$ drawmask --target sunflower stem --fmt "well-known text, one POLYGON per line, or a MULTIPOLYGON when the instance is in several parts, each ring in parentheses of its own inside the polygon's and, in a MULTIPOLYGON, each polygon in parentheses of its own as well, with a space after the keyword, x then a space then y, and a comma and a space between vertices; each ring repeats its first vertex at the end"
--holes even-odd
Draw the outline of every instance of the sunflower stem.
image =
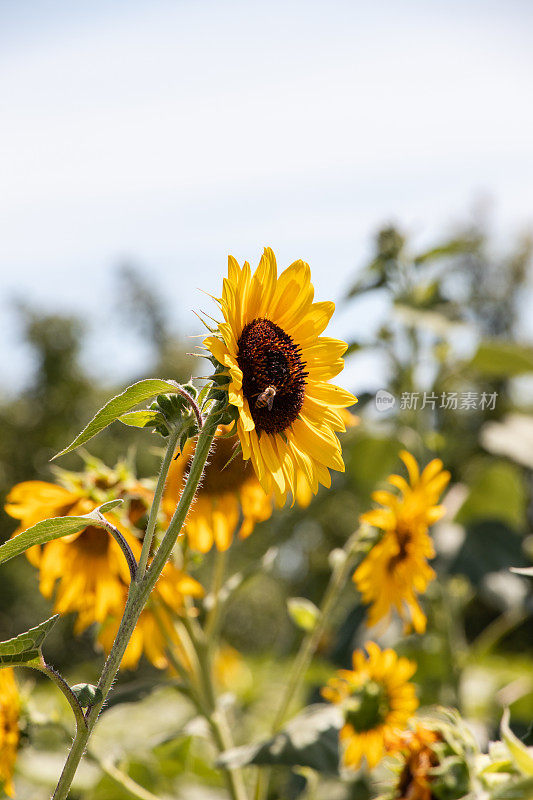
POLYGON ((227 561, 227 550, 217 550, 215 556, 211 594, 210 598, 211 602, 205 625, 205 634, 210 643, 216 637, 218 630, 220 620, 221 610, 220 594, 223 587, 227 561))
MULTIPOLYGON (((203 695, 204 708, 201 712, 210 726, 216 746, 220 753, 233 747, 234 743, 223 710, 217 707, 217 699, 213 683, 211 649, 208 640, 200 626, 194 624, 193 620, 185 618, 184 623, 196 653, 199 667, 201 687, 203 695)), ((248 800, 248 795, 241 769, 227 766, 223 768, 232 800, 248 800)))
MULTIPOLYGON (((361 525, 350 537, 343 548, 344 558, 338 566, 334 567, 319 610, 319 614, 315 627, 304 636, 290 672, 281 701, 273 721, 271 730, 273 736, 278 731, 285 721, 298 692, 321 639, 330 621, 331 616, 350 573, 364 558, 367 554, 367 548, 363 546, 369 529, 366 525, 361 525)), ((270 777, 270 768, 260 768, 258 772, 254 800, 264 800, 267 796, 270 777)))
POLYGON ((117 784, 122 787, 133 797, 138 798, 138 800, 160 800, 160 798, 139 784, 125 772, 120 769, 110 760, 103 760, 88 750, 87 758, 94 763, 117 784))
MULTIPOLYGON (((85 716, 86 726, 83 730, 78 726, 75 738, 53 796, 53 800, 66 800, 74 777, 92 731, 118 672, 123 656, 141 613, 170 555, 183 525, 201 479, 217 426, 211 417, 219 411, 216 404, 212 413, 205 422, 200 431, 188 477, 177 507, 161 543, 145 573, 139 576, 138 580, 131 583, 123 616, 112 648, 104 666, 98 685, 102 695, 101 699, 90 708, 85 716)), ((166 472, 162 470, 158 482, 163 488, 177 441, 171 436, 165 456, 166 472)))
POLYGON ((76 721, 77 730, 83 730, 87 728, 85 717, 81 706, 76 696, 69 685, 56 669, 44 662, 44 666, 37 668, 51 679, 65 696, 73 711, 76 721))
MULTIPOLYGON (((172 666, 182 678, 186 687, 187 696, 192 700, 199 714, 201 714, 210 726, 216 746, 220 753, 234 745, 229 729, 224 720, 218 719, 216 713, 216 699, 211 678, 210 663, 204 657, 204 646, 198 638, 193 626, 188 626, 187 633, 195 654, 196 677, 202 685, 200 687, 192 686, 191 675, 179 660, 179 656, 174 651, 175 646, 161 617, 156 611, 156 621, 167 642, 167 656, 172 666), (206 701, 202 693, 202 686, 208 696, 210 700, 206 701)), ((234 768, 222 767, 228 784, 228 789, 233 800, 247 800, 247 794, 240 770, 234 768)))
POLYGON ((107 532, 111 534, 120 547, 126 559, 130 573, 131 582, 137 579, 138 566, 132 551, 128 543, 122 533, 104 517, 104 515, 97 511, 97 516, 107 532))
POLYGON ((141 580, 145 573, 152 545, 161 502, 169 469, 178 440, 180 431, 175 429, 170 432, 167 448, 162 463, 150 511, 137 571, 138 580, 141 580))

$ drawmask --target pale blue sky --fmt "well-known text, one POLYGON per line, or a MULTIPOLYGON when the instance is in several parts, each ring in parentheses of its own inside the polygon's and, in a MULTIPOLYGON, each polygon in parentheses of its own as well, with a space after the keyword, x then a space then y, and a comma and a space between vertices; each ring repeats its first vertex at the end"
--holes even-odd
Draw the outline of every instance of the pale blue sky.
MULTIPOLYGON (((382 0, 365 2, 271 0, 267 2, 144 0, 76 3, 66 0, 0 0, 0 180, 0 381, 4 389, 20 384, 28 368, 24 351, 16 345, 10 303, 15 294, 51 309, 83 309, 93 327, 89 357, 106 376, 126 376, 145 355, 117 341, 107 296, 116 263, 128 257, 144 265, 174 307, 176 322, 184 332, 198 332, 191 308, 209 306, 196 288, 218 293, 228 252, 256 263, 264 244, 273 246, 281 267, 300 257, 310 262, 319 299, 338 299, 367 254, 371 235, 382 222, 396 219, 423 240, 464 218, 477 198, 493 197, 496 231, 503 238, 533 222, 533 105, 531 101, 533 3, 527 2, 382 0)), ((359 318, 354 311, 338 314, 333 331, 363 333, 377 317, 368 309, 359 318)), ((349 373, 358 390, 364 387, 364 370, 360 365, 349 373)))

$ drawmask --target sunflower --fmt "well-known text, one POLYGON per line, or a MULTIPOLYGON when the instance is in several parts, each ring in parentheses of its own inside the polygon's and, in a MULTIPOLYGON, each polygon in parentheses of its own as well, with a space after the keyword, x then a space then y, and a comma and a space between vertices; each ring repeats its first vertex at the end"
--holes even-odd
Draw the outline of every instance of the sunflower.
POLYGON ((442 517, 444 508, 436 503, 450 478, 450 473, 444 470, 442 461, 435 459, 428 464, 421 474, 414 457, 404 450, 400 455, 408 471, 409 481, 399 475, 389 475, 388 482, 398 490, 399 494, 383 490, 374 492, 371 497, 383 507, 361 514, 361 520, 383 531, 383 535, 354 573, 353 579, 365 602, 370 606, 368 622, 370 626, 389 616, 393 606, 405 621, 407 630, 411 625, 417 633, 425 632, 426 619, 416 595, 423 593, 436 574, 426 561, 435 556, 433 543, 428 533, 429 526, 442 517))
MULTIPOLYGON (((228 437, 228 426, 220 426, 218 430, 206 469, 195 502, 188 515, 185 530, 192 548, 201 552, 207 552, 215 544, 218 550, 225 551, 230 545, 237 527, 240 538, 248 537, 257 523, 271 517, 273 507, 272 496, 265 493, 257 479, 249 462, 244 461, 240 454, 235 455, 236 436, 228 437)), ((169 471, 161 506, 169 519, 174 512, 183 486, 183 479, 194 450, 190 440, 178 458, 173 461, 169 471)))
MULTIPOLYGON (((50 599, 55 592, 54 611, 60 614, 77 613, 74 632, 78 634, 96 622, 101 625, 97 639, 106 651, 110 650, 123 612, 130 580, 130 573, 123 554, 115 539, 102 529, 90 525, 78 533, 72 534, 31 549, 27 554, 31 563, 39 569, 41 594, 50 599)), ((60 473, 66 487, 39 481, 30 481, 16 485, 9 494, 6 512, 20 521, 17 534, 41 520, 56 516, 75 516, 89 512, 106 500, 120 498, 125 500, 126 512, 120 517, 110 513, 106 516, 121 532, 128 543, 136 560, 140 557, 142 532, 134 526, 149 508, 151 491, 120 465, 114 472, 98 462, 90 461, 97 464, 96 474, 93 467, 82 473, 60 473)), ((164 638, 151 606, 143 611, 124 657, 123 666, 135 668, 143 651, 155 666, 166 667, 164 638)), ((162 616, 183 611, 184 595, 198 597, 204 592, 199 583, 169 562, 158 580, 151 602, 163 604, 162 616)))
POLYGON ((271 248, 266 248, 254 275, 246 261, 242 269, 233 257, 229 257, 228 278, 223 281, 222 297, 218 300, 224 319, 215 335, 206 338, 204 344, 229 381, 226 386, 229 404, 234 410, 243 458, 252 462, 256 474, 266 493, 274 493, 277 504, 282 505, 290 491, 295 496, 297 489, 297 469, 302 472, 312 492, 317 493, 319 483, 329 487, 331 482, 330 469, 345 471, 337 433, 346 429, 340 410, 357 402, 351 393, 328 382, 343 369, 343 355, 347 347, 343 341, 321 336, 335 310, 332 302, 313 303, 314 290, 310 280, 310 267, 301 260, 293 263, 278 278, 275 258, 271 248))
MULTIPOLYGON (((124 586, 129 583, 129 570, 119 545, 105 530, 89 525, 80 532, 29 549, 26 554, 31 563, 39 569, 39 588, 44 597, 51 598, 55 591, 54 611, 59 614, 78 613, 74 629, 79 634, 94 622, 102 622, 122 604, 124 586)), ((70 480, 70 488, 40 481, 30 481, 17 484, 9 493, 5 509, 8 514, 21 521, 14 535, 18 534, 41 520, 59 516, 76 516, 89 513, 103 501, 92 496, 90 479, 84 483, 70 480)), ((109 514, 108 519, 121 531, 137 560, 141 547, 129 518, 109 514)), ((136 490, 132 485, 129 490, 136 493, 130 495, 121 484, 117 484, 112 492, 108 486, 106 496, 123 497, 140 505, 146 500, 144 488, 139 484, 136 490)), ((137 515, 137 504, 133 513, 137 515)))
POLYGON ((432 789, 434 775, 430 773, 438 765, 439 760, 433 747, 437 742, 442 741, 442 736, 436 731, 424 726, 421 722, 416 722, 412 729, 403 731, 391 744, 391 749, 398 752, 402 763, 400 775, 395 790, 394 797, 398 800, 434 800, 432 789))
POLYGON ((5 668, 0 670, 0 785, 6 794, 13 798, 14 788, 12 780, 14 766, 16 759, 19 740, 19 723, 20 705, 18 689, 12 668, 5 668))
POLYGON ((365 645, 368 655, 362 649, 353 653, 353 670, 339 670, 322 690, 322 694, 327 701, 340 704, 343 709, 345 722, 339 735, 343 748, 343 760, 347 767, 358 768, 364 755, 369 768, 373 768, 384 756, 388 742, 394 738, 397 731, 405 728, 408 721, 418 706, 414 685, 408 681, 416 669, 416 664, 403 657, 399 658, 393 649, 381 650, 375 642, 369 642, 365 645))

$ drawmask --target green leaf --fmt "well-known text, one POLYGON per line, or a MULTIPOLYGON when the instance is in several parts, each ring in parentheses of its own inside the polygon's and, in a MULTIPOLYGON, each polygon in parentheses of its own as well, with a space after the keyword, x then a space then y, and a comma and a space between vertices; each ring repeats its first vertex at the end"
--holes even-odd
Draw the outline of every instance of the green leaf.
POLYGON ((121 505, 124 501, 121 499, 111 500, 106 502, 100 506, 99 506, 97 510, 101 514, 107 513, 121 505))
POLYGON ((172 381, 160 379, 146 379, 133 384, 120 394, 110 400, 94 417, 68 447, 56 454, 55 459, 83 445, 113 422, 142 402, 162 393, 178 393, 178 385, 172 381))
POLYGON ((420 265, 426 262, 475 252, 479 248, 480 241, 478 237, 468 236, 453 239, 419 254, 414 260, 415 265, 420 265))
POLYGON ((511 377, 533 371, 533 348, 511 342, 496 340, 487 340, 480 344, 476 353, 469 364, 469 368, 491 377, 511 377))
POLYGON ((501 723, 501 735, 511 754, 518 769, 526 775, 533 776, 533 748, 526 747, 511 730, 509 725, 510 713, 508 708, 505 708, 501 723))
POLYGON ((294 597, 287 600, 288 613, 295 624, 301 629, 307 631, 312 631, 315 627, 321 612, 314 603, 306 598, 298 597, 294 597))
POLYGON ((44 640, 59 618, 59 615, 56 615, 37 626, 11 639, 0 643, 0 667, 6 667, 16 665, 37 666, 41 666, 41 647, 44 640))
POLYGON ((482 464, 477 470, 472 481, 469 495, 457 514, 456 521, 462 524, 489 519, 495 519, 505 523, 518 530, 522 530, 525 524, 527 501, 527 494, 522 471, 519 467, 506 461, 498 460, 492 460, 482 464))
POLYGON ((140 428, 150 427, 154 425, 159 421, 164 421, 162 415, 156 411, 148 409, 125 413, 118 417, 119 421, 128 426, 140 428))
POLYGON ((32 546, 45 544, 50 541, 81 531, 89 525, 105 528, 105 526, 99 518, 98 514, 110 510, 120 504, 122 500, 113 500, 105 503, 88 514, 80 516, 70 516, 54 518, 41 521, 4 543, 0 548, 0 564, 5 562, 23 553, 32 546))
POLYGON ((512 567, 510 568, 511 572, 521 575, 533 578, 533 567, 521 568, 516 568, 512 567))
POLYGON ((273 737, 263 742, 231 749, 222 754, 217 761, 220 766, 239 767, 251 764, 260 765, 278 765, 308 767, 323 773, 337 774, 339 769, 339 730, 343 723, 342 711, 336 705, 316 704, 306 708, 303 712, 288 723, 285 728, 273 737))

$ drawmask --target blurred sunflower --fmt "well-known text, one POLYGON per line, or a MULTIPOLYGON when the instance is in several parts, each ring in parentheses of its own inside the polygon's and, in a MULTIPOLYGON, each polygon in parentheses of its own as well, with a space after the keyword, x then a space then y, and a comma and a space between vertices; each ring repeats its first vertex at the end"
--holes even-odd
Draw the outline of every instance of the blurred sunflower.
POLYGON ((434 767, 440 762, 432 746, 443 739, 439 733, 417 722, 411 730, 406 730, 399 734, 391 744, 391 749, 399 753, 402 765, 400 775, 395 788, 394 797, 398 800, 433 800, 432 785, 435 776, 431 774, 434 767))
MULTIPOLYGON (((28 559, 39 569, 41 593, 48 598, 55 593, 54 612, 62 614, 77 613, 74 630, 78 635, 96 621, 102 625, 97 639, 106 651, 110 650, 123 612, 130 580, 130 573, 123 554, 115 539, 102 529, 90 525, 82 531, 27 550, 28 559)), ((121 465, 114 471, 93 460, 90 468, 81 473, 59 472, 66 487, 39 481, 31 481, 15 485, 9 495, 5 511, 20 522, 15 535, 41 520, 56 516, 74 516, 88 513, 104 501, 123 498, 126 510, 121 517, 109 512, 106 517, 122 532, 137 561, 140 557, 142 532, 134 526, 149 508, 152 495, 150 490, 121 465)), ((155 666, 166 667, 164 637, 154 615, 153 608, 148 607, 141 615, 123 660, 123 666, 132 668, 136 666, 143 651, 155 666)), ((182 613, 184 605, 184 596, 198 597, 204 592, 199 583, 168 562, 154 590, 153 601, 163 605, 161 614, 165 620, 170 612, 182 613)))
POLYGON ((356 399, 351 393, 328 382, 344 368, 342 356, 348 346, 343 341, 321 336, 335 310, 332 302, 313 303, 314 290, 312 285, 309 266, 301 260, 295 262, 278 277, 275 257, 271 249, 266 248, 254 275, 246 261, 242 269, 233 257, 229 257, 228 278, 223 281, 222 298, 218 300, 225 321, 219 324, 217 335, 206 337, 204 344, 230 380, 227 386, 229 404, 235 408, 238 435, 244 460, 251 459, 256 474, 266 493, 274 493, 277 504, 282 505, 290 491, 295 496, 297 489, 297 470, 301 471, 312 492, 317 493, 319 483, 329 487, 331 482, 329 469, 345 471, 337 432, 346 430, 340 410, 355 403, 356 399))
MULTIPOLYGON (((248 537, 257 523, 267 519, 272 515, 272 496, 265 493, 257 479, 249 463, 244 461, 240 455, 235 456, 236 435, 228 438, 229 426, 219 426, 206 470, 194 504, 188 514, 185 530, 192 548, 201 552, 208 552, 214 543, 219 551, 224 551, 230 546, 236 528, 241 539, 248 537)), ((169 519, 174 512, 183 486, 183 479, 194 450, 193 443, 189 441, 178 458, 173 461, 169 471, 161 506, 169 519)))
POLYGON ((433 459, 420 474, 415 458, 405 450, 400 455, 408 471, 409 481, 397 474, 389 475, 388 482, 398 490, 399 494, 384 490, 375 491, 371 497, 383 507, 371 510, 361 515, 361 521, 383 531, 383 535, 354 573, 353 579, 365 603, 370 606, 368 622, 370 626, 389 616, 393 606, 405 621, 408 630, 410 623, 417 633, 425 632, 426 619, 416 595, 423 593, 436 574, 426 561, 435 556, 433 543, 428 533, 429 526, 442 517, 445 509, 437 503, 450 478, 450 473, 444 470, 441 459, 433 459))
MULTIPOLYGON (((90 525, 80 532, 29 549, 26 553, 29 560, 39 571, 41 593, 49 599, 55 592, 54 612, 62 614, 77 613, 74 631, 79 634, 94 622, 102 622, 122 604, 124 586, 129 584, 129 571, 121 549, 114 539, 102 529, 90 525)), ((126 501, 126 513, 119 517, 116 513, 108 513, 108 518, 122 533, 137 560, 141 549, 132 520, 138 518, 141 509, 149 507, 150 492, 144 485, 124 473, 122 464, 115 472, 94 461, 93 467, 81 473, 58 472, 66 487, 40 481, 29 481, 18 484, 10 491, 5 508, 7 513, 21 522, 13 535, 19 534, 39 521, 52 517, 85 515, 107 500, 120 498, 126 501)))
POLYGON ((20 705, 18 689, 12 668, 2 668, 0 672, 0 785, 6 794, 12 797, 14 796, 13 773, 19 741, 19 723, 20 705))
MULTIPOLYGON (((168 667, 167 650, 170 641, 181 662, 187 667, 188 659, 175 627, 173 617, 186 613, 184 601, 185 597, 201 597, 204 592, 202 586, 193 578, 177 568, 172 562, 168 561, 150 597, 148 604, 141 614, 123 657, 121 664, 122 669, 135 669, 143 652, 151 663, 160 670, 168 667)), ((100 629, 97 640, 107 654, 111 650, 120 622, 127 592, 124 586, 121 602, 115 613, 100 629)))
MULTIPOLYGON (((188 514, 185 530, 192 548, 205 553, 215 544, 219 552, 228 549, 236 532, 241 539, 248 537, 252 532, 256 524, 270 518, 273 510, 273 494, 266 493, 259 482, 249 461, 245 461, 238 450, 238 437, 230 434, 232 425, 221 425, 218 429, 206 468, 195 501, 188 514)), ((162 507, 167 519, 171 518, 176 508, 184 482, 184 478, 194 451, 193 443, 189 440, 180 454, 172 463, 169 470, 162 501, 162 507)), ((302 471, 297 468, 295 479, 295 500, 300 507, 305 508, 310 504, 313 495, 302 471)), ((358 418, 341 408, 341 416, 347 428, 358 424, 358 418)))
POLYGON ((384 756, 388 743, 394 740, 397 731, 404 729, 418 705, 414 685, 408 681, 416 669, 416 663, 400 657, 391 649, 381 650, 376 643, 369 641, 366 645, 367 655, 362 649, 353 653, 353 670, 339 670, 322 690, 322 694, 327 701, 342 705, 345 722, 339 735, 343 748, 343 760, 347 767, 358 768, 364 756, 369 768, 373 768, 384 756))

